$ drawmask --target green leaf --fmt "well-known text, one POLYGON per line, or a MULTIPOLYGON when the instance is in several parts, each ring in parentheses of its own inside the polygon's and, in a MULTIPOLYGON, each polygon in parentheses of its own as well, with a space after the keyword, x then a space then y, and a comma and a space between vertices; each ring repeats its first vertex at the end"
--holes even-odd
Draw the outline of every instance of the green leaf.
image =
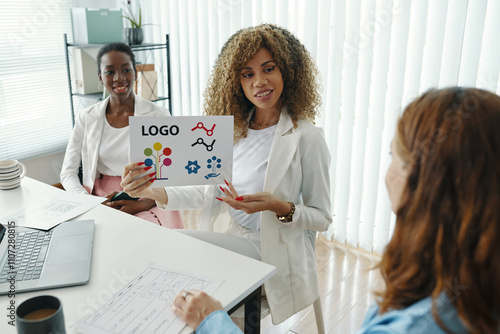
POLYGON ((132 11, 127 5, 126 3, 123 3, 126 12, 124 16, 123 14, 122 17, 130 21, 132 28, 141 28, 142 24, 142 16, 140 4, 139 7, 139 18, 138 22, 132 11))
POLYGON ((141 7, 139 3, 139 27, 141 26, 142 20, 142 16, 141 7))
POLYGON ((132 28, 136 28, 138 27, 135 21, 130 18, 126 16, 123 16, 122 14, 122 18, 124 18, 130 21, 130 22, 132 26, 132 28))

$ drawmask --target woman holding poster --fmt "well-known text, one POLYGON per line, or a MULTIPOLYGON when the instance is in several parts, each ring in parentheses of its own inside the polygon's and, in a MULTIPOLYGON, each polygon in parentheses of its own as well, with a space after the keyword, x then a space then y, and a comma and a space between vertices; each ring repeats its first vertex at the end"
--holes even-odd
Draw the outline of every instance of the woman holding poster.
POLYGON ((108 198, 103 204, 169 228, 183 228, 182 220, 178 212, 168 212, 158 209, 154 201, 148 198, 122 199, 118 198, 112 199, 122 189, 120 185, 123 167, 129 162, 129 117, 134 115, 143 116, 165 116, 169 115, 167 110, 137 96, 133 93, 133 88, 136 77, 135 66, 135 57, 130 47, 122 43, 110 43, 100 49, 97 56, 97 64, 99 81, 110 94, 108 98, 79 112, 72 134, 67 147, 61 173, 61 182, 65 190, 74 193, 91 194, 108 198), (80 165, 82 169, 81 180, 79 175, 80 165))
POLYGON ((297 38, 285 29, 267 23, 238 31, 225 43, 217 59, 205 93, 205 115, 234 115, 233 181, 217 186, 203 186, 152 188, 149 176, 134 179, 145 172, 137 162, 125 167, 122 185, 127 194, 155 199, 159 207, 169 210, 188 209, 202 209, 201 231, 184 231, 193 236, 277 266, 277 273, 265 283, 265 291, 273 322, 278 324, 317 301, 319 296, 314 244, 317 232, 327 230, 332 221, 331 213, 329 169, 330 155, 321 129, 313 125, 320 106, 318 71, 309 53, 297 38), (227 207, 230 219, 229 227, 225 234, 210 232, 215 221, 227 207))

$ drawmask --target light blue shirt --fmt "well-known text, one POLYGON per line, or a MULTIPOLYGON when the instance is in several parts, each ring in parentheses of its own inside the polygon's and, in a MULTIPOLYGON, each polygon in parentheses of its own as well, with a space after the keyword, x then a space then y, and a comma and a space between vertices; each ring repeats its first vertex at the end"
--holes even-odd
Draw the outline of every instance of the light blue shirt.
POLYGON ((226 312, 221 310, 210 313, 202 322, 201 322, 196 331, 197 334, 213 334, 217 333, 232 334, 242 334, 242 332, 234 323, 226 312))
MULTIPOLYGON (((428 297, 412 305, 405 309, 391 311, 379 316, 379 308, 377 304, 371 306, 366 315, 362 326, 356 334, 446 334, 436 323, 432 315, 432 305, 431 298, 428 297)), ((196 331, 197 334, 213 334, 217 333, 238 334, 242 333, 240 329, 235 325, 225 311, 220 310, 212 313, 203 320, 196 331)), ((443 294, 438 300, 438 307, 440 318, 446 327, 456 334, 468 333, 460 320, 454 307, 443 294)))
MULTIPOLYGON (((436 322, 432 314, 432 301, 431 297, 427 297, 402 310, 395 310, 387 312, 381 315, 379 313, 379 308, 377 304, 372 305, 367 312, 363 323, 360 329, 356 334, 418 334, 422 333, 431 334, 446 334, 436 322)), ((458 317, 455 307, 450 303, 443 293, 437 300, 438 311, 441 321, 448 329, 457 334, 467 333, 467 331, 458 317)))

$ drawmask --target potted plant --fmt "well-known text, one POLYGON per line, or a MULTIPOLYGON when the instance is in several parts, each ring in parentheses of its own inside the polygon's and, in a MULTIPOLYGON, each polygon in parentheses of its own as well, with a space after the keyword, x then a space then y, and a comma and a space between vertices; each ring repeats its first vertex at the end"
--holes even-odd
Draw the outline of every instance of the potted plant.
POLYGON ((124 28, 123 33, 123 41, 129 45, 138 44, 142 44, 144 37, 142 26, 142 17, 141 8, 139 4, 139 12, 137 20, 131 9, 127 6, 125 6, 126 10, 126 15, 122 15, 122 17, 128 20, 131 24, 131 28, 124 28))

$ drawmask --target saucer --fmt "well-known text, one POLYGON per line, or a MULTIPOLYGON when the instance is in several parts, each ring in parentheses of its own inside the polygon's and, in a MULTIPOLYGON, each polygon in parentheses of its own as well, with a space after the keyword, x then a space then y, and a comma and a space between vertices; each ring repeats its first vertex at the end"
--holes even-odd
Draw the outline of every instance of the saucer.
POLYGON ((17 171, 18 172, 4 173, 0 173, 0 182, 4 182, 10 180, 14 180, 12 179, 18 178, 20 177, 20 173, 17 171))
POLYGON ((16 188, 20 186, 20 180, 14 182, 2 183, 0 181, 0 190, 8 190, 16 188))
POLYGON ((9 159, 8 160, 4 160, 0 161, 0 170, 7 169, 9 169, 17 167, 19 163, 17 160, 9 159))
POLYGON ((14 165, 16 166, 6 167, 0 167, 0 175, 8 173, 10 173, 14 172, 19 171, 19 165, 14 165))

